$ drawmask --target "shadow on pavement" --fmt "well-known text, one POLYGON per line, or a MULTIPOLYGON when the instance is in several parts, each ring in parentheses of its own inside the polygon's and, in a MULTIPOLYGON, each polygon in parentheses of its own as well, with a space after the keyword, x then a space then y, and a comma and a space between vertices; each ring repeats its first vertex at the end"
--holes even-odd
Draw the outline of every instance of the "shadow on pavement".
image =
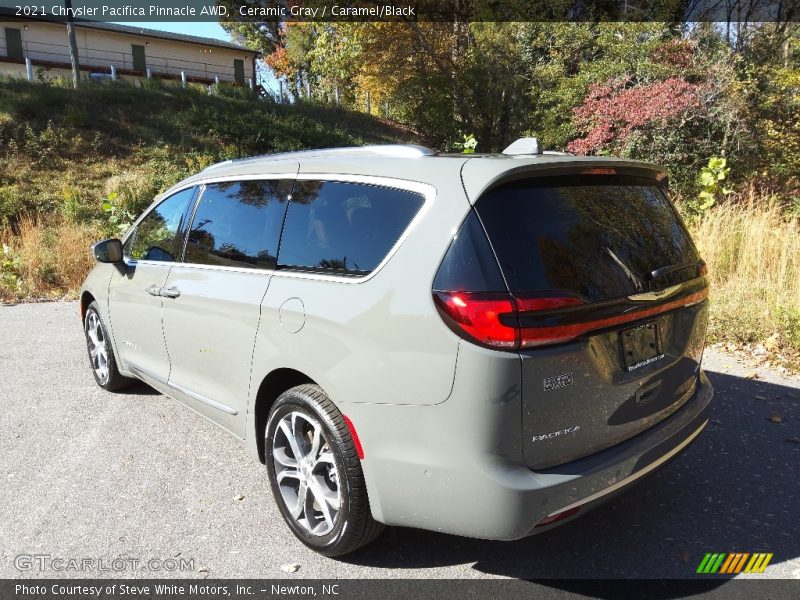
MULTIPOLYGON (((800 457, 800 393, 799 389, 709 372, 716 394, 708 427, 686 452, 627 491, 586 515, 559 528, 515 542, 482 541, 402 528, 388 528, 382 537, 364 550, 344 558, 345 562, 374 567, 424 568, 464 564, 465 576, 470 568, 482 573, 523 579, 686 578, 697 580, 696 569, 706 552, 774 552, 772 566, 800 557, 800 522, 797 497, 800 457)), ((580 582, 552 581, 552 587, 580 592, 580 582)), ((703 579, 710 588, 725 583, 725 576, 704 575, 703 579)), ((651 597, 671 597, 667 587, 661 596, 655 588, 651 597)))
POLYGON ((154 396, 161 395, 161 393, 142 381, 137 380, 130 386, 116 392, 121 395, 142 396, 154 396))

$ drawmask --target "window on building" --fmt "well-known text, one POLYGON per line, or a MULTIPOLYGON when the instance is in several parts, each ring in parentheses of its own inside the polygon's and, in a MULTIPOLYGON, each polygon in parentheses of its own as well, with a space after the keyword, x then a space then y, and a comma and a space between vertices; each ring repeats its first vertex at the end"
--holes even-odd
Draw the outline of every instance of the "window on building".
POLYGON ((11 28, 5 28, 6 49, 8 57, 22 60, 24 57, 21 33, 21 29, 11 28))
POLYGON ((240 59, 234 59, 234 78, 236 83, 240 85, 244 85, 245 81, 244 70, 244 60, 240 59))
POLYGON ((132 45, 133 69, 135 71, 142 72, 146 72, 146 64, 145 47, 141 45, 132 45))

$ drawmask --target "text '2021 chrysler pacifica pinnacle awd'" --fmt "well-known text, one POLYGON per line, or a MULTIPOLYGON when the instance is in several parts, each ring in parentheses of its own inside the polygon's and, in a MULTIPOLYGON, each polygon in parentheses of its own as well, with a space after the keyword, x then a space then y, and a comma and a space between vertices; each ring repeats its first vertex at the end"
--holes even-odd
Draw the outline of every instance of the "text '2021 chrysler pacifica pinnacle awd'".
POLYGON ((495 155, 440 155, 419 146, 380 146, 290 153, 218 163, 181 182, 155 200, 122 240, 105 240, 92 248, 98 263, 83 285, 80 304, 92 369, 99 386, 118 390, 135 378, 180 401, 244 441, 266 466, 271 489, 289 528, 303 543, 328 556, 345 554, 375 539, 385 523, 488 539, 514 540, 565 522, 655 469, 684 449, 704 428, 713 391, 701 367, 707 318, 707 271, 667 195, 665 174, 653 165, 627 160, 541 152, 535 139, 522 139, 495 155))

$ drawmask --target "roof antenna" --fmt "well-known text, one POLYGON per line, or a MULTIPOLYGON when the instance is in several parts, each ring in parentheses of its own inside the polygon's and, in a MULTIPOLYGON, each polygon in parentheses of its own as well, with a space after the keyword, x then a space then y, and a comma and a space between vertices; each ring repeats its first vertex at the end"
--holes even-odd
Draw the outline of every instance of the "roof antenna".
POLYGON ((518 139, 505 148, 502 153, 506 155, 538 155, 542 154, 542 150, 538 138, 534 137, 524 137, 518 139))

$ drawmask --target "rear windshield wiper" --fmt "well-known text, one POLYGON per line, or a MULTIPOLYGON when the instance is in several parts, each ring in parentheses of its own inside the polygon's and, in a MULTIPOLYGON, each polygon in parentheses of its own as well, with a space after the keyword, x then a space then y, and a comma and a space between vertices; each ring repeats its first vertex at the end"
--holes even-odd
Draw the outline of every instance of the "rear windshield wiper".
POLYGON ((697 269, 698 264, 694 263, 685 263, 683 264, 679 264, 662 267, 654 270, 647 274, 650 280, 655 280, 667 274, 686 269, 697 269))

